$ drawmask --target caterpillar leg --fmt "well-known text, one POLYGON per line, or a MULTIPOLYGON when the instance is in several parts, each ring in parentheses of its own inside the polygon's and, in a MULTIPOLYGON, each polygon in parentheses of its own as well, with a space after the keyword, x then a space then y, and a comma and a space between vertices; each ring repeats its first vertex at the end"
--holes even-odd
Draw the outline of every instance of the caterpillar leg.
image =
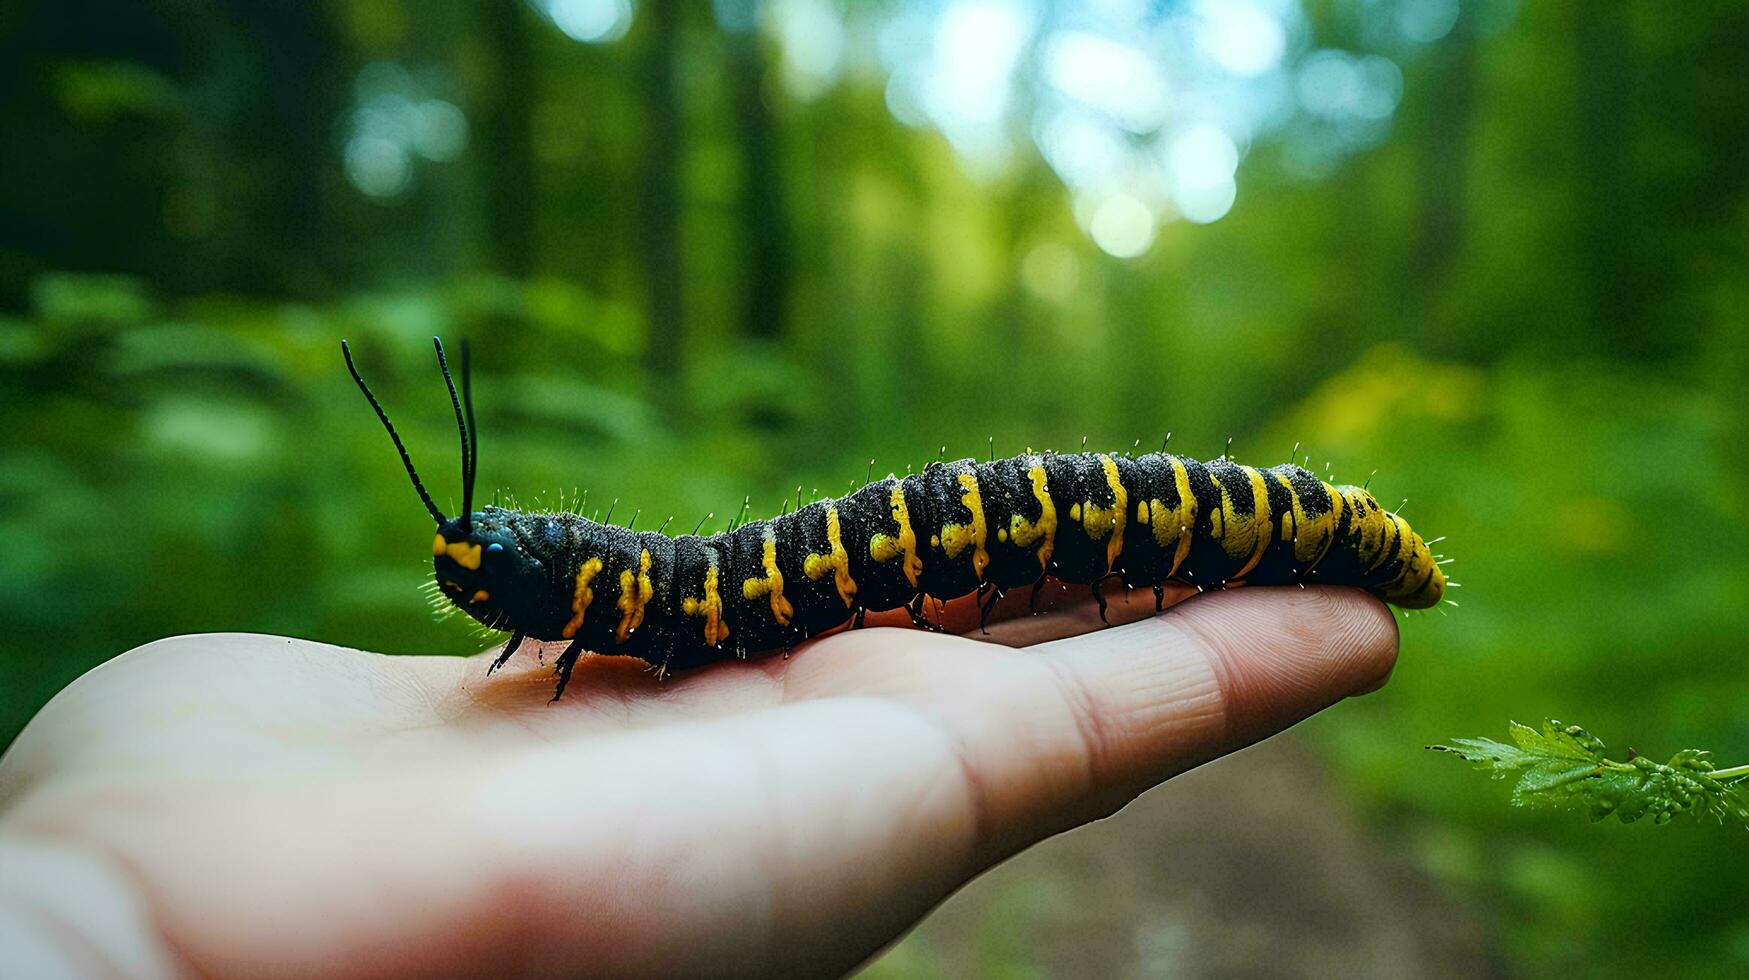
POLYGON ((1038 610, 1039 597, 1046 580, 1046 576, 1042 574, 1033 585, 1029 597, 1029 614, 1036 615, 1038 610))
POLYGON ((566 687, 573 668, 583 651, 583 639, 578 639, 571 642, 556 661, 555 672, 558 678, 555 691, 551 701, 556 702, 562 695, 566 687))
POLYGON ((988 634, 987 626, 988 620, 993 610, 1004 594, 1004 590, 1000 589, 989 583, 980 586, 979 595, 980 622, 979 627, 981 633, 988 634), (989 598, 984 598, 987 593, 989 598))
POLYGON ((1110 625, 1107 615, 1108 602, 1104 593, 1104 586, 1106 582, 1118 576, 1114 573, 1108 573, 1095 579, 1090 587, 1093 596, 1097 603, 1100 617, 1102 624, 1110 625))
POLYGON ((1156 602, 1156 613, 1163 611, 1165 607, 1165 593, 1164 582, 1156 583, 1152 587, 1156 602))
POLYGON ((854 613, 850 628, 853 629, 859 629, 863 627, 866 613, 866 607, 858 606, 854 613))
POLYGON ((488 676, 505 665, 518 649, 524 638, 524 634, 514 632, 502 652, 488 668, 488 676))
POLYGON ((924 615, 925 602, 927 598, 924 593, 920 592, 905 606, 912 619, 914 625, 919 628, 935 632, 943 632, 943 627, 927 619, 924 615))

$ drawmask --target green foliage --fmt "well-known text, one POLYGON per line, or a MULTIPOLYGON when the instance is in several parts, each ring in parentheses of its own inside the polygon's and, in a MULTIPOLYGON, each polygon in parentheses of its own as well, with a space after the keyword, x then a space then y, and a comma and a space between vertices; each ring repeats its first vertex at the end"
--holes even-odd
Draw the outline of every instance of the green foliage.
MULTIPOLYGON (((1522 820, 1456 766, 1430 768, 1415 744, 1548 711, 1665 744, 1749 744, 1741 638, 1749 634, 1749 275, 1742 259, 1749 181, 1749 106, 1749 5, 1524 5, 1510 26, 1461 21, 1448 42, 1382 53, 1402 66, 1402 102, 1384 142, 1312 177, 1266 139, 1246 147, 1233 211, 1213 225, 1165 224, 1152 252, 1123 262, 1098 252, 1024 131, 1002 172, 967 175, 940 134, 894 121, 883 78, 861 68, 815 99, 785 97, 781 46, 768 43, 767 76, 750 79, 706 5, 684 6, 683 68, 666 124, 649 107, 650 17, 616 45, 578 45, 527 4, 369 2, 253 6, 233 17, 213 5, 23 0, 0 13, 0 47, 15 70, 0 188, 0 534, 0 747, 62 686, 119 651, 177 632, 224 629, 280 632, 378 650, 463 653, 485 644, 455 624, 435 626, 417 596, 430 529, 334 348, 349 336, 442 503, 454 495, 453 422, 428 360, 431 333, 475 338, 484 484, 529 499, 580 490, 688 528, 704 514, 772 513, 800 484, 823 491, 934 456, 1039 447, 1156 445, 1168 429, 1184 452, 1278 462, 1297 441, 1339 480, 1364 480, 1457 555, 1461 611, 1404 618, 1402 663, 1387 691, 1327 711, 1301 729, 1320 748, 1319 784, 1378 844, 1460 903, 1506 972, 1537 976, 1740 975, 1749 970, 1749 928, 1740 897, 1749 857, 1694 820, 1595 859, 1616 824, 1522 820), (368 200, 350 184, 343 152, 364 70, 399 63, 467 114, 469 145, 458 161, 421 163, 401 198, 368 200), (677 200, 651 202, 651 137, 665 130, 679 142, 677 200), (657 295, 680 297, 678 361, 656 363, 657 295), (655 212, 679 218, 677 268, 647 255, 655 212), (751 242, 787 241, 787 261, 761 267, 751 242)), ((1618 814, 1655 814, 1635 788, 1719 779, 1685 757, 1624 772, 1556 754, 1500 775, 1568 780, 1531 797, 1590 808, 1577 783, 1608 788, 1618 814)), ((1359 47, 1404 4, 1309 4, 1308 42, 1359 47)), ((1144 904, 1113 902, 1114 915, 1152 915, 1144 904)))
POLYGON ((1718 771, 1705 750, 1680 750, 1666 763, 1657 763, 1630 750, 1624 762, 1608 759, 1604 743, 1581 727, 1549 719, 1539 729, 1515 722, 1509 725, 1514 745, 1483 738, 1454 738, 1451 745, 1432 745, 1428 749, 1455 754, 1500 779, 1518 775, 1511 797, 1514 806, 1584 810, 1594 822, 1613 815, 1628 824, 1649 816, 1655 824, 1665 824, 1678 814, 1749 823, 1749 801, 1736 789, 1749 775, 1749 767, 1718 771))

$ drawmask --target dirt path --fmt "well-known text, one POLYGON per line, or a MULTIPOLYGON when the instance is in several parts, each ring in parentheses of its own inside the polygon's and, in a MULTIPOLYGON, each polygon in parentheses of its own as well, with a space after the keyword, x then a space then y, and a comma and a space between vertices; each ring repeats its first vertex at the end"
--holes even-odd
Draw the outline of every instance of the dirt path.
POLYGON ((985 875, 954 897, 864 973, 864 977, 1306 977, 1381 978, 1503 975, 1479 926, 1431 880, 1364 830, 1324 779, 1322 764, 1292 732, 1200 769, 1146 795, 1114 817, 1045 842, 985 875))

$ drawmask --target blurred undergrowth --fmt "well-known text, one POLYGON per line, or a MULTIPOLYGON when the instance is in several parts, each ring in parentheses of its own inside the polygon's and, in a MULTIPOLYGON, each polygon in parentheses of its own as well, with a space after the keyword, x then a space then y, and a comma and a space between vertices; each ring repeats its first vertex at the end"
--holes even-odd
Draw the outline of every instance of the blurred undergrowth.
MULTIPOLYGON (((882 3, 347 2, 219 8, 143 0, 0 6, 0 420, 0 745, 80 673, 125 649, 182 631, 263 630, 399 653, 465 653, 482 642, 461 624, 435 625, 418 596, 431 529, 336 350, 348 337, 442 505, 452 507, 459 459, 428 336, 474 339, 484 491, 507 487, 523 502, 579 492, 681 527, 852 483, 934 458, 1074 446, 1172 448, 1272 464, 1299 444, 1321 474, 1370 486, 1455 557, 1461 609, 1402 617, 1403 655, 1392 685, 1308 722, 1340 809, 1481 923, 1502 964, 1531 976, 1740 975, 1749 970, 1748 850, 1698 821, 1657 832, 1510 809, 1460 767, 1429 765, 1421 744, 1517 718, 1574 717, 1651 745, 1707 745, 1729 760, 1749 758, 1749 407, 1749 167, 1749 6, 1445 2, 1144 4, 882 3), (988 55, 997 26, 1041 13, 1041 42, 1008 65, 938 53, 932 34, 864 35, 852 24, 920 24, 988 55), (1174 38, 1233 13, 1263 17, 1224 35, 1227 69, 1208 75, 1174 38), (1106 86, 1127 48, 1156 69, 1106 86), (1163 29, 1098 34, 1113 11, 1163 29), (1010 141, 999 167, 976 153, 993 134, 1010 141), (1255 132, 1225 110, 1269 105, 1255 132), (1171 202, 1127 179, 1170 177, 1171 202)), ((989 975, 1037 971, 1024 931, 1052 910, 1028 905, 979 933, 989 975)), ((891 963, 927 976, 950 959, 901 944, 891 963)))

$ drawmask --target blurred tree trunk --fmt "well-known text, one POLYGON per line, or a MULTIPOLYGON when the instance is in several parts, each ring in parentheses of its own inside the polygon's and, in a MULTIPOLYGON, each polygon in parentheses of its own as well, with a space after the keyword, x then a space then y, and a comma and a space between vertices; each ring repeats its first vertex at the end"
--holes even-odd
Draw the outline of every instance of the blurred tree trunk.
POLYGON ((239 116, 238 142, 248 158, 260 196, 246 240, 255 238, 258 228, 278 229, 277 234, 250 251, 250 257, 233 268, 235 279, 227 285, 266 290, 288 289, 296 294, 317 295, 332 282, 333 267, 328 247, 331 236, 329 200, 334 193, 332 127, 345 104, 346 86, 336 58, 339 49, 327 11, 316 5, 267 6, 255 12, 252 30, 274 41, 259 50, 258 76, 270 111, 239 116))
POLYGON ((677 57, 681 27, 681 8, 678 0, 650 0, 645 9, 646 35, 640 72, 646 100, 645 123, 644 191, 640 206, 639 237, 647 289, 648 347, 646 366, 654 400, 670 411, 678 408, 680 357, 683 334, 683 275, 679 220, 681 201, 679 165, 683 120, 677 85, 677 57))
POLYGON ((1427 98, 1429 112, 1419 144, 1418 221, 1415 244, 1408 260, 1410 305, 1430 329, 1438 326, 1427 314, 1437 308, 1453 262, 1461 254, 1468 227, 1466 179, 1471 151, 1476 93, 1476 45, 1467 24, 1461 20, 1446 42, 1429 53, 1435 62, 1434 75, 1427 98))
POLYGON ((765 97, 766 73, 765 59, 756 30, 729 33, 729 63, 739 125, 735 128, 741 142, 744 180, 742 192, 743 226, 746 239, 745 298, 742 334, 754 338, 778 338, 783 335, 790 276, 790 232, 784 206, 782 174, 777 155, 775 120, 765 97))
POLYGON ((476 5, 477 20, 492 72, 492 80, 480 104, 482 185, 489 262, 501 272, 521 278, 532 273, 535 261, 537 230, 534 202, 538 181, 532 146, 532 118, 537 99, 531 16, 522 3, 486 3, 476 5))
POLYGON ((1599 352, 1629 357, 1651 354, 1660 347, 1644 321, 1635 240, 1636 183, 1632 163, 1631 91, 1629 42, 1621 0, 1597 0, 1576 9, 1574 34, 1577 51, 1579 218, 1577 249, 1588 297, 1588 329, 1583 331, 1599 352))

